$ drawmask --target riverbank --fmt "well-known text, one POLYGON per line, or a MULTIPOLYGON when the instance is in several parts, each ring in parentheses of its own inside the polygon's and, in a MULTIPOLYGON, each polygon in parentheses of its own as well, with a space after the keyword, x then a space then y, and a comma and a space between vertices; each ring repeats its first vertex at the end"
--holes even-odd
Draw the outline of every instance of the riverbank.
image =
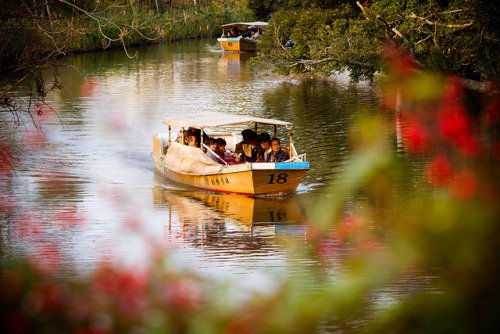
POLYGON ((238 3, 221 3, 215 2, 205 6, 171 7, 161 12, 146 8, 138 8, 133 6, 100 8, 96 7, 91 10, 80 8, 53 8, 51 15, 44 14, 30 15, 20 12, 10 16, 1 18, 3 33, 0 38, 1 43, 0 54, 1 59, 0 72, 12 72, 22 69, 33 69, 50 62, 55 57, 64 56, 71 53, 84 53, 119 47, 124 48, 180 40, 215 36, 220 33, 222 24, 235 20, 246 20, 251 18, 250 10, 238 3))

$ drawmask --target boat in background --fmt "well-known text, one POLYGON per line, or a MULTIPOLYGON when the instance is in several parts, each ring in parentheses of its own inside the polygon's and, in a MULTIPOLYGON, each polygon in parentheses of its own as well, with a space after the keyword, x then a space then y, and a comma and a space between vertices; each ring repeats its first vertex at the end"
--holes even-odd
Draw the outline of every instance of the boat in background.
POLYGON ((269 24, 266 22, 257 21, 255 22, 238 22, 234 23, 226 24, 222 26, 222 33, 221 37, 217 39, 219 43, 224 51, 235 52, 253 52, 257 51, 257 47, 258 41, 250 39, 251 38, 241 36, 235 37, 228 37, 227 34, 229 32, 234 28, 240 29, 242 27, 255 27, 261 34, 263 28, 269 24))
MULTIPOLYGON (((153 149, 152 153, 155 172, 173 181, 201 189, 225 193, 236 193, 258 195, 270 194, 279 195, 294 193, 309 168, 309 164, 306 160, 306 154, 298 154, 293 144, 292 135, 293 124, 279 120, 240 115, 211 112, 206 113, 185 115, 164 119, 163 123, 168 125, 168 133, 161 133, 153 136, 153 149), (274 136, 276 136, 276 126, 285 126, 289 131, 289 147, 283 146, 289 153, 290 159, 280 163, 259 162, 235 164, 219 163, 211 159, 207 154, 216 154, 201 142, 199 148, 184 145, 184 130, 190 128, 201 129, 201 138, 203 138, 204 130, 249 123, 253 124, 256 133, 259 125, 269 125, 274 127, 274 136), (180 135, 171 129, 173 127, 177 128, 180 135), (202 149, 206 149, 206 154, 202 149)), ((237 135, 224 132, 211 133, 211 136, 225 139, 227 150, 235 151, 236 144, 242 139, 237 135)))

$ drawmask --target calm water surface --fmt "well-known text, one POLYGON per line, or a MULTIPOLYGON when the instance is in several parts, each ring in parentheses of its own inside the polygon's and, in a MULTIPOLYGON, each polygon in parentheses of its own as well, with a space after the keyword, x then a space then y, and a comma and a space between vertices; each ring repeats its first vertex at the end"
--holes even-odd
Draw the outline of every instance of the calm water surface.
POLYGON ((164 248, 175 248, 175 263, 215 277, 245 276, 253 279, 284 273, 284 269, 303 271, 314 264, 314 260, 297 258, 291 265, 286 263, 282 244, 291 239, 304 240, 309 232, 304 223, 317 197, 323 193, 325 186, 341 168, 347 151, 346 134, 350 120, 359 110, 373 107, 377 94, 368 83, 350 84, 347 77, 341 76, 327 80, 293 80, 269 76, 255 76, 249 69, 249 55, 223 54, 214 40, 197 40, 140 48, 138 59, 129 60, 121 50, 74 56, 67 60, 79 70, 62 68, 60 74, 66 88, 49 96, 48 101, 58 113, 43 127, 47 142, 41 149, 23 152, 13 183, 19 207, 25 214, 26 223, 12 222, 2 227, 3 255, 31 254, 41 261, 51 261, 59 251, 64 260, 79 270, 93 267, 100 261, 117 257, 124 261, 141 261, 148 253, 150 244, 161 243, 164 248), (160 121, 165 116, 204 111, 216 111, 281 119, 295 124, 294 137, 297 150, 306 153, 312 167, 293 196, 285 199, 254 199, 240 195, 220 195, 197 191, 170 182, 154 174, 151 154, 153 133, 167 131, 160 121))

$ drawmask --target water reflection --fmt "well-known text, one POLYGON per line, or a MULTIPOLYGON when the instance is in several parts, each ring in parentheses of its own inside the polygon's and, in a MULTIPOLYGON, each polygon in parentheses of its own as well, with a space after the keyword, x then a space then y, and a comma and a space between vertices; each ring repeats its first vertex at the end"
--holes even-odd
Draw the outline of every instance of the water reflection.
POLYGON ((165 230, 165 238, 172 241, 176 240, 194 245, 211 248, 219 252, 223 250, 230 253, 255 252, 265 250, 271 251, 275 247, 274 240, 281 238, 295 238, 304 239, 307 235, 308 228, 304 223, 304 214, 293 197, 279 198, 255 198, 243 195, 233 194, 218 194, 199 191, 176 191, 158 186, 153 188, 153 199, 155 208, 168 210, 168 226, 165 230))

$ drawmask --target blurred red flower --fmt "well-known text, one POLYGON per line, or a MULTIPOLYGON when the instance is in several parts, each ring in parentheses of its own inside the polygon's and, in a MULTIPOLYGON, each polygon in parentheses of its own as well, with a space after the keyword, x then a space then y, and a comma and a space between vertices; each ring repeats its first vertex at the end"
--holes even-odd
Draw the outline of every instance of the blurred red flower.
POLYGON ((419 123, 415 121, 412 121, 405 130, 404 128, 403 138, 407 148, 410 153, 422 153, 426 151, 429 146, 430 142, 430 134, 428 130, 423 126, 419 123))
POLYGON ((38 128, 33 127, 25 131, 23 135, 23 143, 26 148, 32 150, 40 149, 45 142, 46 140, 46 137, 44 133, 38 128))
POLYGON ((50 243, 46 243, 37 246, 30 255, 30 262, 32 267, 42 273, 48 275, 55 273, 61 266, 63 262, 61 252, 59 248, 56 244, 50 243))
POLYGON ((191 279, 185 278, 175 280, 169 283, 166 288, 165 293, 166 300, 176 309, 180 311, 190 311, 196 309, 200 304, 202 300, 202 289, 191 279))
POLYGON ((447 184, 450 180, 453 172, 451 163, 446 157, 442 156, 438 156, 431 160, 427 165, 425 171, 425 177, 429 183, 435 186, 439 186, 447 184))
POLYGON ((463 137, 470 137, 471 131, 470 123, 465 111, 461 106, 455 104, 451 106, 446 106, 440 110, 438 117, 439 126, 443 139, 447 141, 455 144, 458 138, 463 137))
POLYGON ((449 185, 450 192, 456 199, 461 200, 467 200, 472 198, 476 194, 477 186, 477 181, 475 176, 472 172, 466 171, 462 171, 455 174, 452 179, 449 185))
POLYGON ((42 217, 38 212, 32 211, 25 211, 20 213, 16 216, 14 220, 15 224, 14 225, 19 236, 25 239, 30 241, 34 240, 38 238, 43 234, 44 230, 44 221, 42 217))

